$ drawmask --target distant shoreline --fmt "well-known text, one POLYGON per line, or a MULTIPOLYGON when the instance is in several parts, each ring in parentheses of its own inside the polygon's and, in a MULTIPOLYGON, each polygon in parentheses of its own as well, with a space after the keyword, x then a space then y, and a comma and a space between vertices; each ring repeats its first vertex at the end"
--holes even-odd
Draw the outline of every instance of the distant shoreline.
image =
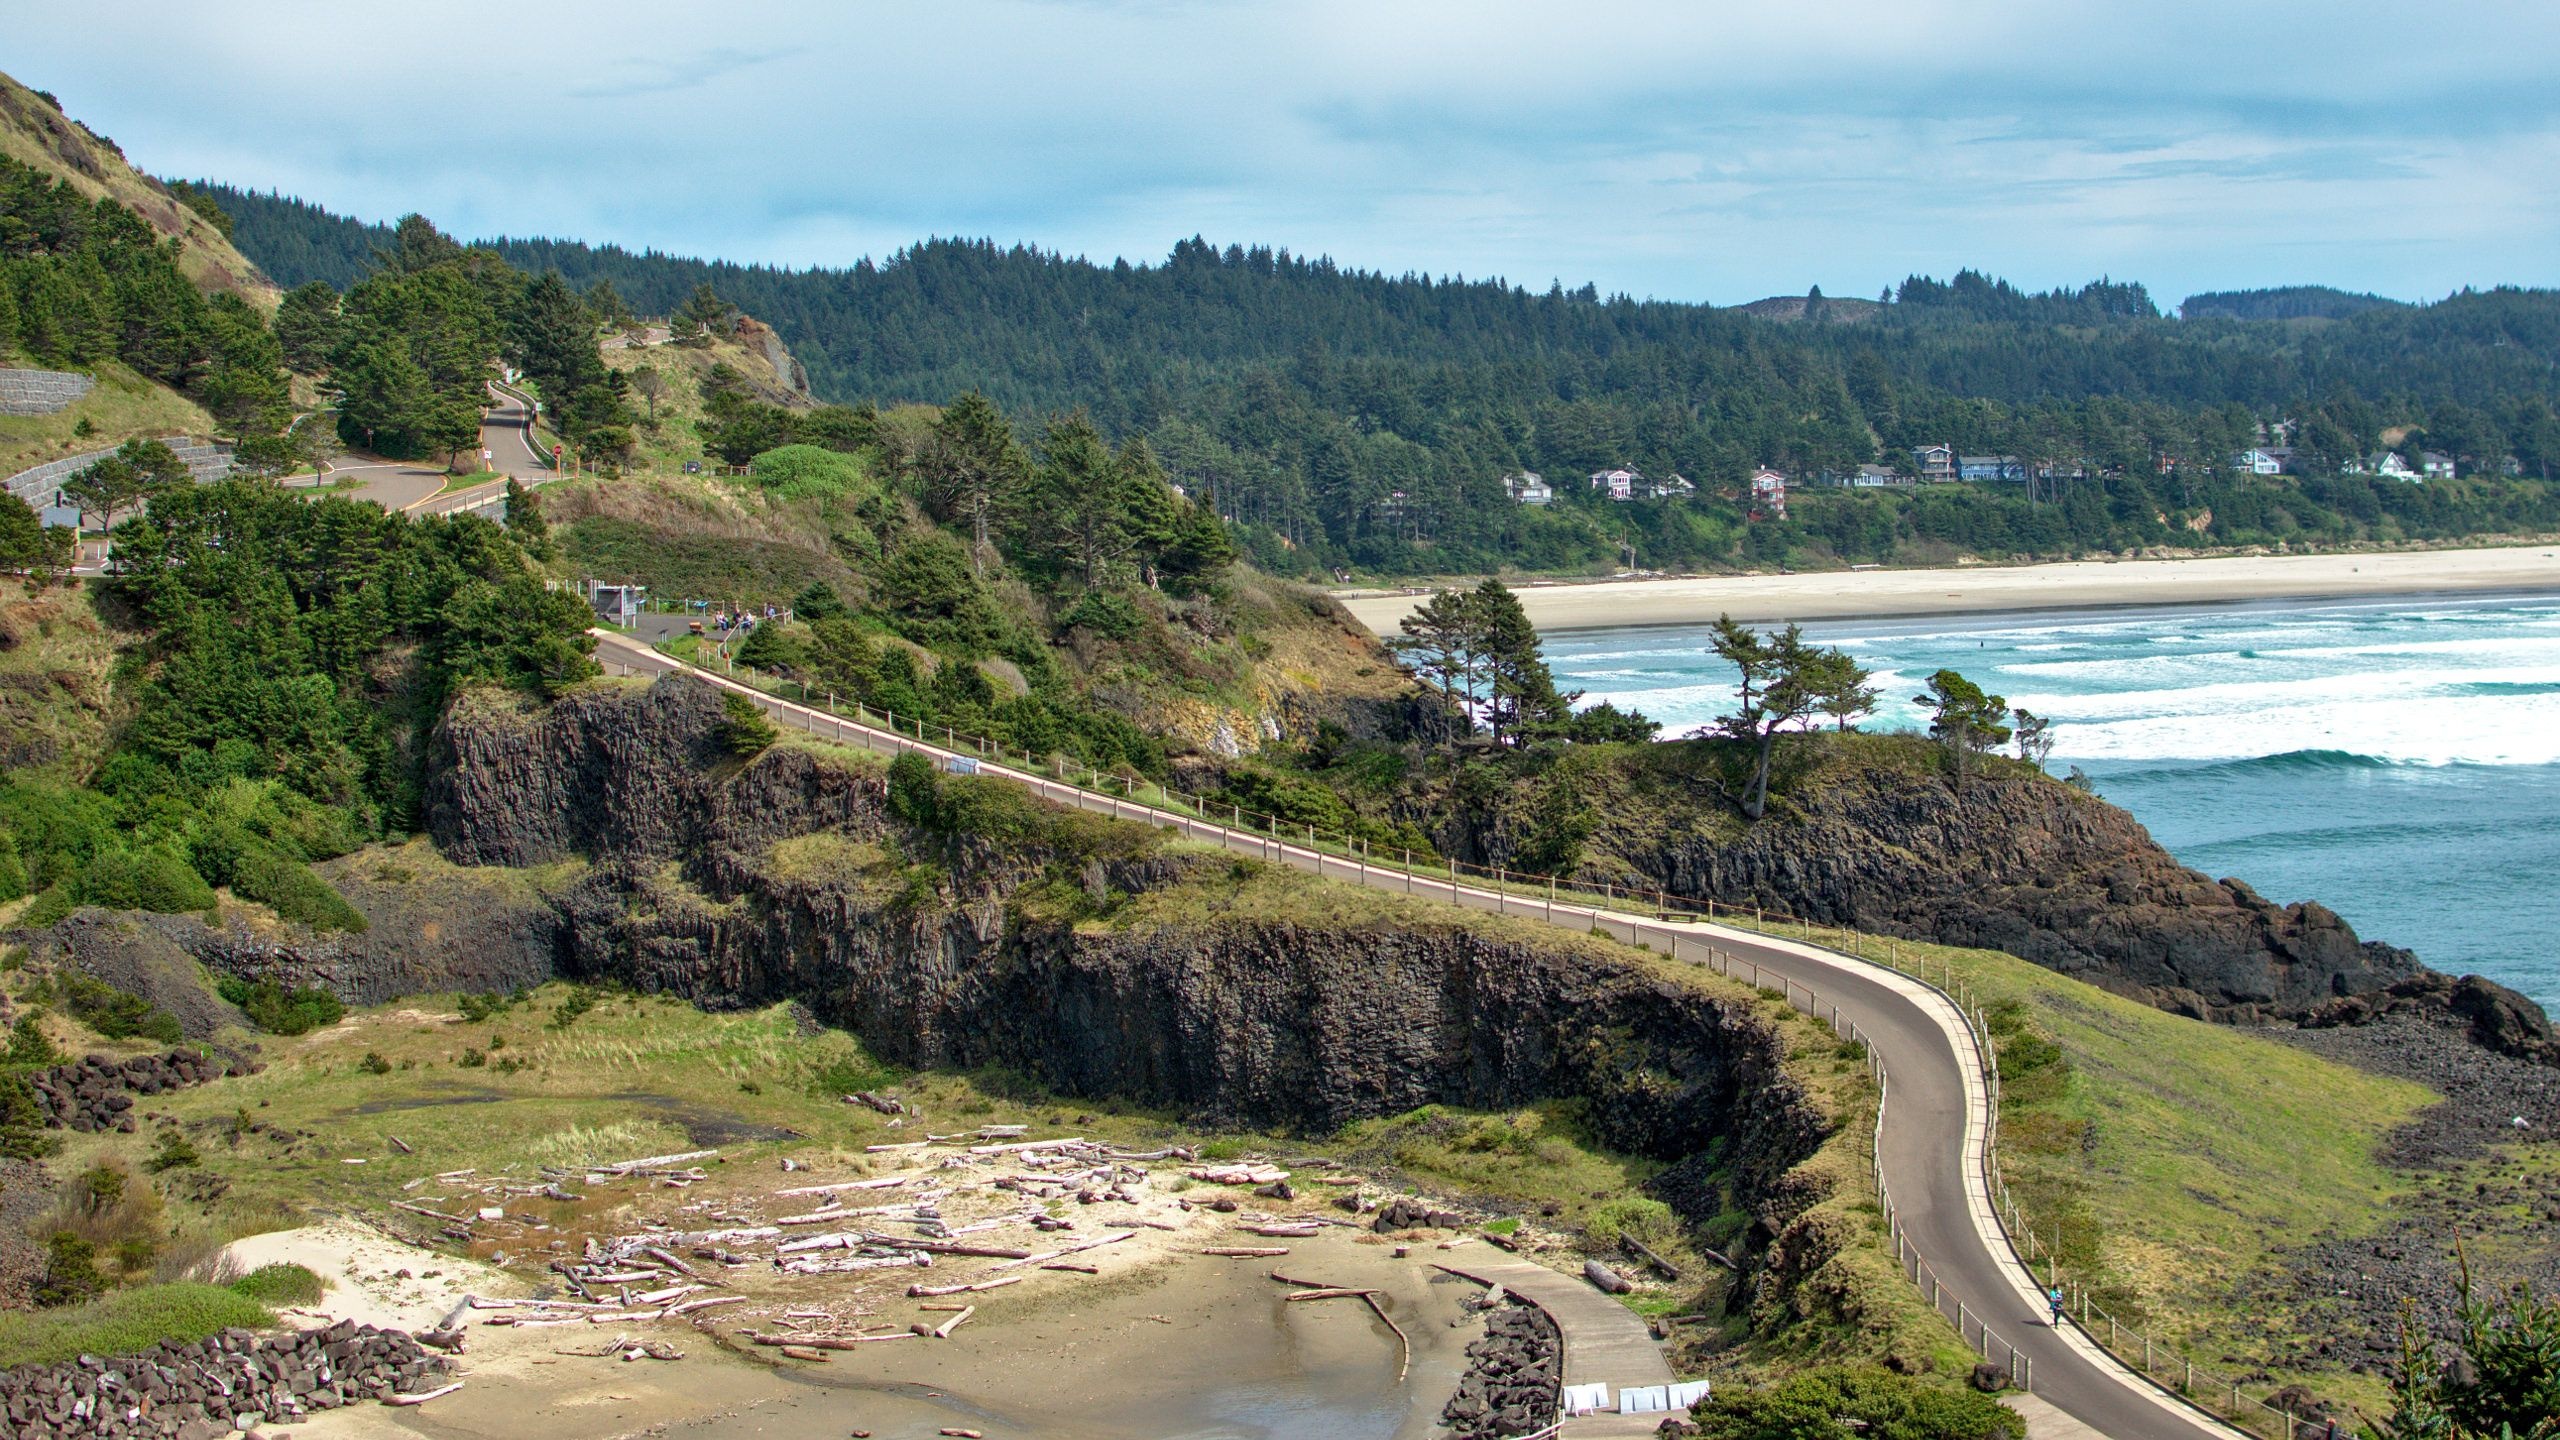
MULTIPOLYGON (((2560 541, 2508 547, 2052 563, 2039 565, 1867 570, 1775 575, 1676 577, 1530 585, 1516 590, 1529 619, 1543 632, 1704 623, 1724 614, 1755 623, 2190 605, 2275 600, 2323 600, 2452 594, 2560 592, 2560 541)), ((1372 591, 1337 592, 1350 614, 1374 631, 1387 633, 1428 594, 1372 591)))

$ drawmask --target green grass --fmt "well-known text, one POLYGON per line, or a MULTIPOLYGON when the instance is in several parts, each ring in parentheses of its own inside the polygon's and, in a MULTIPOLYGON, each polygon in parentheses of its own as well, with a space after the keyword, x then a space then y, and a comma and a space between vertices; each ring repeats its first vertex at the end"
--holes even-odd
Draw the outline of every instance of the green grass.
POLYGON ((95 613, 86 586, 61 587, 31 594, 14 582, 0 583, 0 727, 15 753, 9 768, 12 779, 63 784, 78 783, 104 756, 111 724, 120 716, 110 680, 117 662, 114 635, 95 613))
POLYGON ((95 1301, 59 1309, 28 1312, 0 1312, 0 1368, 68 1361, 84 1354, 119 1355, 139 1352, 163 1340, 194 1341, 232 1327, 258 1329, 274 1324, 274 1317, 263 1304, 231 1288, 191 1281, 116 1290, 95 1301))
MULTIPOLYGON (((2059 1250, 2065 1282, 2089 1288, 2095 1303, 2223 1375, 2249 1369, 2268 1353, 2267 1330, 2290 1322, 2241 1297, 2242 1281, 2268 1273, 2281 1247, 2320 1235, 2369 1233, 2424 1182, 2378 1160, 2380 1142, 2439 1097, 2424 1087, 2333 1063, 2269 1035, 2170 1015, 2002 953, 1897 941, 1890 952, 1905 968, 1956 988, 1976 1006, 1998 1013, 2005 1075, 2000 1165, 2037 1239, 2039 1277, 2051 1274, 2046 1250, 2059 1250), (2020 1068, 2039 1048, 2048 1041, 2059 1061, 2020 1068)), ((2283 1375, 2362 1402, 2379 1396, 2375 1381, 2342 1373, 2283 1375)), ((1816 942, 1884 958, 1884 941, 1815 928, 1816 942)), ((1798 927, 1771 925, 1772 931, 1799 937, 1798 927)))
POLYGON ((309 1305, 318 1303, 325 1294, 325 1282, 307 1267, 292 1262, 280 1262, 264 1266, 230 1283, 227 1288, 256 1303, 273 1306, 309 1305))

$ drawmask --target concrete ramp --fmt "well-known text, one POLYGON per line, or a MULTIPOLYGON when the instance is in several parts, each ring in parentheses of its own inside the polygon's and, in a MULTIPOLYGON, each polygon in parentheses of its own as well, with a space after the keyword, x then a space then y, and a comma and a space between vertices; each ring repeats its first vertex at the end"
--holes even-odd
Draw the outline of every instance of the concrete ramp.
MULTIPOLYGON (((1528 1261, 1488 1254, 1480 1259, 1433 1262, 1439 1270, 1487 1285, 1500 1284, 1506 1291, 1540 1308, 1556 1323, 1563 1342, 1563 1384, 1570 1385, 1606 1384, 1613 1399, 1626 1387, 1668 1387, 1676 1381, 1646 1323, 1621 1304, 1583 1282, 1528 1261)), ((1608 1412, 1567 1418, 1556 1433, 1561 1437, 1652 1436, 1667 1416, 1666 1412, 1626 1415, 1608 1412)))

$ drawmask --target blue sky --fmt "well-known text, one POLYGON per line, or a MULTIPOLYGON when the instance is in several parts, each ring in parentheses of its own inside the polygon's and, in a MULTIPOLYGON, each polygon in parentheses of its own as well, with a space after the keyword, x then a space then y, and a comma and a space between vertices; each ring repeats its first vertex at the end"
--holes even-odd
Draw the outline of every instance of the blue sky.
POLYGON ((2311 281, 2424 299, 2470 284, 2560 282, 2560 4, 2514 0, 2155 0, 1773 0, 1672 3, 1186 4, 1171 0, 948 0, 935 4, 556 2, 122 4, 18 8, 0 64, 116 140, 147 170, 284 190, 372 220, 418 209, 462 236, 550 234, 758 262, 843 265, 929 235, 984 235, 1104 258, 1159 259, 1179 237, 1273 244, 1354 264, 1730 304, 1818 284, 1833 295, 1870 295, 1905 276, 1973 265, 2038 288, 2106 275, 2143 280, 2165 304, 2193 290, 2311 281))

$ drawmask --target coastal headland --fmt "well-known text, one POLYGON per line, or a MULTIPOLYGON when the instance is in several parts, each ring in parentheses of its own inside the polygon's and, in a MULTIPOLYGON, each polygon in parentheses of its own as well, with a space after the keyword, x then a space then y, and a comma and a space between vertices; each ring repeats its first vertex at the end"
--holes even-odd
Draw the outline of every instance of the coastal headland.
MULTIPOLYGON (((2039 565, 1857 570, 1520 584, 1516 590, 1530 619, 1543 631, 1702 623, 1724 613, 1751 622, 2372 597, 2401 595, 2560 591, 2560 544, 2457 549, 2059 562, 2039 565)), ((1429 588, 1347 591, 1335 593, 1354 617, 1380 634, 1392 631, 1429 588)))

